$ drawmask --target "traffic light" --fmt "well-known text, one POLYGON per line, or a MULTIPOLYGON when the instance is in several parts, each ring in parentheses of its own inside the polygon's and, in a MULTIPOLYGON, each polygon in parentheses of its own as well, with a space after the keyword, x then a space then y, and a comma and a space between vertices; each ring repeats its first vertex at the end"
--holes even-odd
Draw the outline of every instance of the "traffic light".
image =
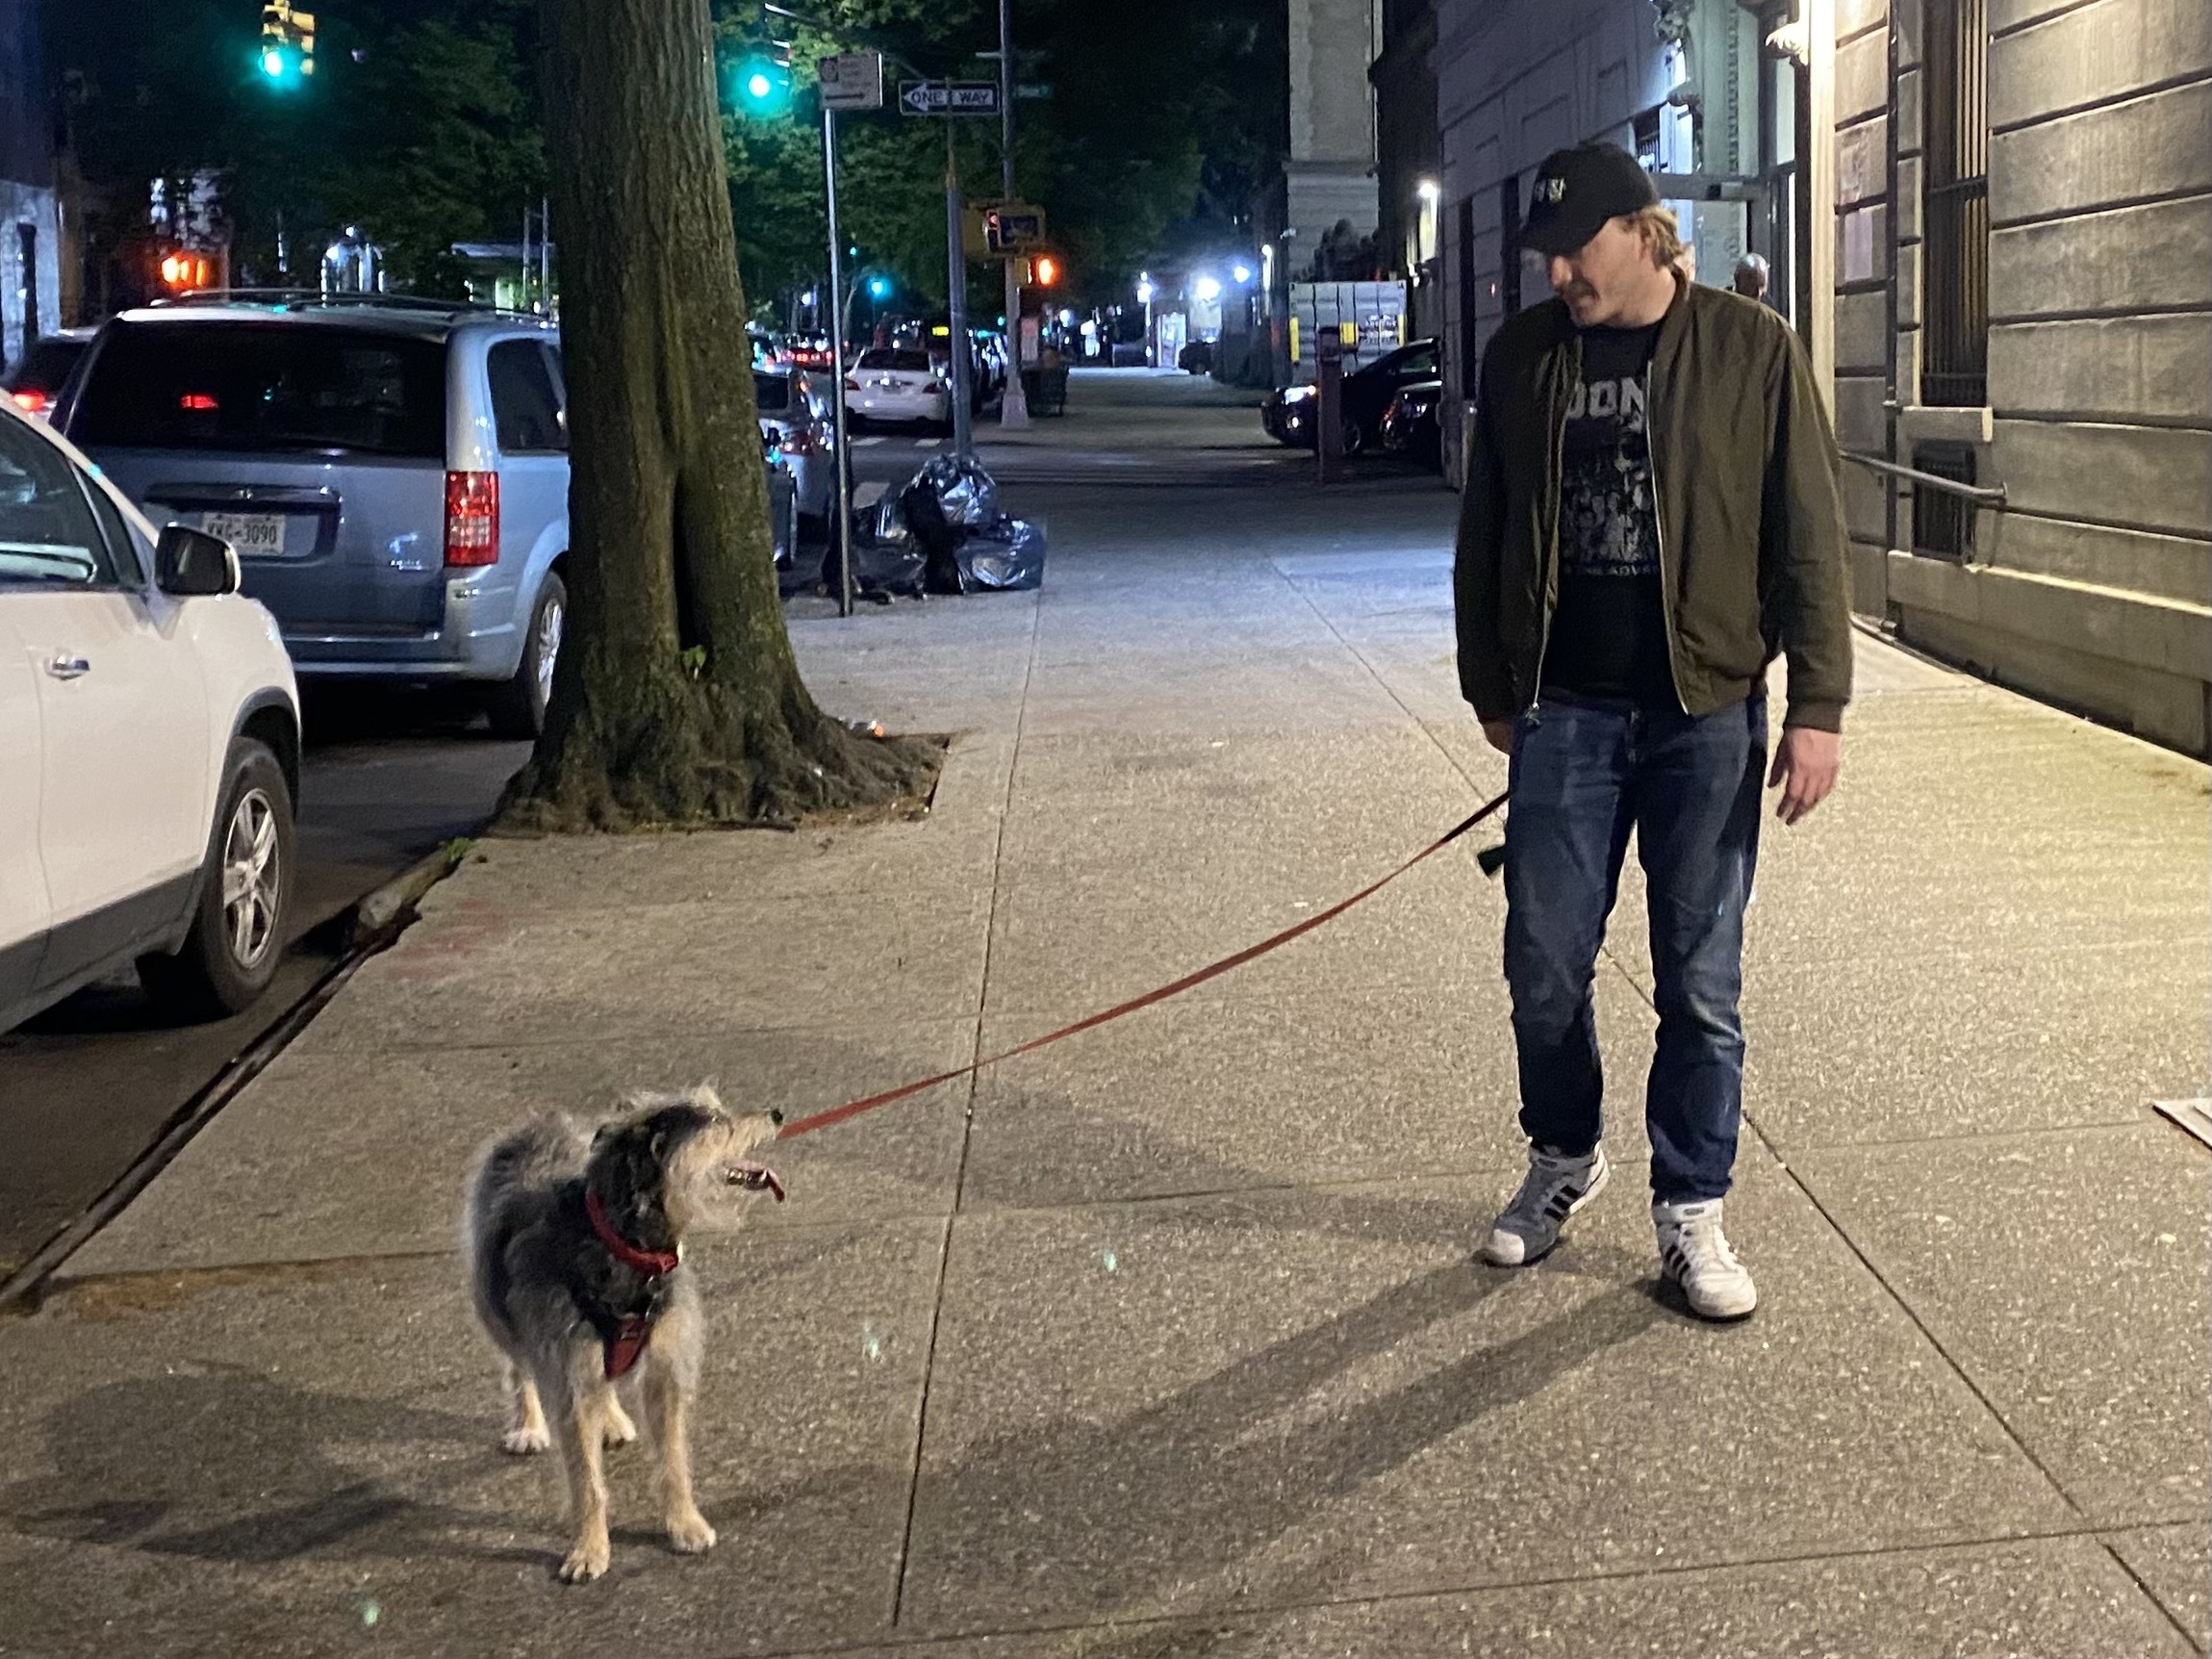
POLYGON ((750 51, 736 64, 733 76, 734 103, 749 115, 762 118, 773 117, 787 112, 792 96, 792 78, 789 44, 772 42, 750 51))
POLYGON ((878 302, 888 299, 894 291, 893 279, 879 273, 868 277, 867 288, 870 297, 878 302))
POLYGON ((262 9, 262 29, 257 50, 257 66, 262 76, 276 88, 292 89, 314 74, 316 17, 311 13, 294 10, 287 0, 269 0, 262 9))
POLYGON ((1062 274, 1061 263, 1055 256, 1045 254, 1037 257, 1032 264, 1033 276, 1035 285, 1041 287, 1053 287, 1058 283, 1062 274))

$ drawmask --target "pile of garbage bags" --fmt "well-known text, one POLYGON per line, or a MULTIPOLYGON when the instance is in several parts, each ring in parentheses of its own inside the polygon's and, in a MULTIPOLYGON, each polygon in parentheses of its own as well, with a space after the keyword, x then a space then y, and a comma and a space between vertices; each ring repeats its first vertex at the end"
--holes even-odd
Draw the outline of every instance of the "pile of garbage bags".
POLYGON ((861 593, 894 595, 953 594, 1038 588, 1043 579, 1047 542, 1041 525, 1002 513, 993 477, 974 461, 942 454, 927 463, 904 487, 887 492, 857 516, 852 552, 854 585, 861 593))

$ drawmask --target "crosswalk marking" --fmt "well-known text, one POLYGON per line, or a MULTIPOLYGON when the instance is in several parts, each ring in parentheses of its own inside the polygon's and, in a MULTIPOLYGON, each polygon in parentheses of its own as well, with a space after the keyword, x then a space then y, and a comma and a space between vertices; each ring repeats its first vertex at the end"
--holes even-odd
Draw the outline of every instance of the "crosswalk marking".
POLYGON ((915 447, 920 448, 933 448, 937 447, 939 441, 933 438, 920 438, 915 441, 915 447))
POLYGON ((885 441, 880 435, 857 436, 852 440, 852 447, 864 447, 881 445, 885 441))

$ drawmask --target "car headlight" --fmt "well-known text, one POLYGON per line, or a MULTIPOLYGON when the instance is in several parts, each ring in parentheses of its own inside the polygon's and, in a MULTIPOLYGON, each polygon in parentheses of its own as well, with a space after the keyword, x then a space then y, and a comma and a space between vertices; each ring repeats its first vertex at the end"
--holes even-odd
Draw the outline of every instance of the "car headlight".
POLYGON ((1310 385, 1301 384, 1284 389, 1282 395, 1283 401, 1287 404, 1303 401, 1313 396, 1313 389, 1310 385))

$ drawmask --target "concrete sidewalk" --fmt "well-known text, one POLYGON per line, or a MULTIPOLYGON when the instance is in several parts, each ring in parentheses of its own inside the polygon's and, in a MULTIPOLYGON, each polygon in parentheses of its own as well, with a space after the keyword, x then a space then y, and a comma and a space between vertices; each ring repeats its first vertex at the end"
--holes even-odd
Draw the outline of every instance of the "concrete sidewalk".
POLYGON ((0 1327, 0 1653, 538 1655, 1398 1655, 2151 1659, 2207 1646, 2208 1155, 2148 1103, 2206 1093, 2212 970, 2206 770, 1867 642, 1839 797, 1764 848, 1749 959, 1750 1113, 1730 1216, 1765 1302, 1743 1326, 1699 1326, 1657 1298, 1636 1101, 1653 1022, 1633 871, 1598 991, 1622 1180, 1542 1266, 1501 1275, 1469 1255, 1519 1169, 1496 888, 1454 851, 1328 930, 1168 1006, 787 1148, 790 1203, 696 1252, 714 1320, 695 1456, 718 1551, 678 1559, 655 1539, 644 1455, 615 1454, 615 1570, 591 1588, 558 1587, 559 1469, 500 1456, 495 1370, 470 1321, 451 1248, 461 1171, 481 1139, 535 1110, 592 1110, 619 1087, 717 1077, 730 1098, 809 1111, 1016 1041, 1253 941, 1375 877, 1503 784, 1455 690, 1449 630, 1449 496, 1412 486, 1322 498, 1302 485, 1057 492, 1045 591, 797 623, 809 682, 839 712, 960 734, 928 820, 872 829, 484 846, 287 1054, 74 1262, 42 1313, 0 1327))

